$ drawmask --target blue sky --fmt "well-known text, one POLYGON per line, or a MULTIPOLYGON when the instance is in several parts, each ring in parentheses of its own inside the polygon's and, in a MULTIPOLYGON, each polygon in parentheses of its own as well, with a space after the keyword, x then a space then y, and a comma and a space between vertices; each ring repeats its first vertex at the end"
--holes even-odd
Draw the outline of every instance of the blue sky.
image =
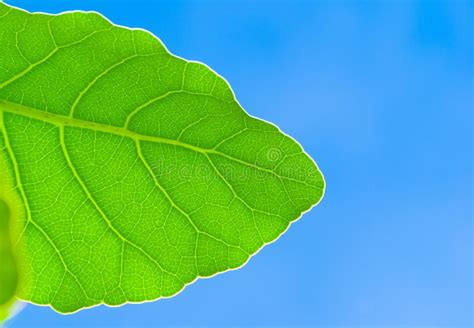
POLYGON ((195 283, 176 298, 145 304, 111 309, 102 307, 63 317, 46 308, 29 306, 12 322, 11 327, 54 326, 100 327, 197 326, 365 326, 473 326, 473 113, 474 103, 473 2, 453 1, 147 1, 11 0, 6 2, 31 10, 52 12, 78 9, 99 11, 118 24, 149 29, 161 39, 173 53, 185 58, 205 62, 229 81, 242 105, 250 114, 273 122, 299 141, 316 160, 327 178, 327 193, 322 203, 307 214, 276 243, 266 248, 242 269, 195 283))

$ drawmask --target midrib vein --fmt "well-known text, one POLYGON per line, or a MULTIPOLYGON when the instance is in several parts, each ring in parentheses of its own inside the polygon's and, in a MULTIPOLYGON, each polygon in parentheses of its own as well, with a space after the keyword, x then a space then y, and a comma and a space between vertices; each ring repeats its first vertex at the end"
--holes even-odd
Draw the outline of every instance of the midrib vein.
POLYGON ((4 100, 0 100, 0 111, 12 113, 50 123, 60 127, 63 126, 67 127, 67 126, 86 129, 101 132, 108 133, 136 140, 153 142, 173 145, 190 149, 194 151, 202 153, 208 151, 207 149, 171 139, 155 136, 151 136, 145 135, 120 127, 94 122, 78 119, 44 111, 21 105, 9 102, 4 100))
POLYGON ((11 113, 53 124, 59 127, 67 127, 67 126, 101 132, 129 138, 136 141, 145 141, 176 146, 194 151, 205 155, 214 154, 228 159, 232 161, 273 175, 279 178, 295 182, 316 189, 320 189, 318 186, 311 185, 304 181, 280 175, 273 170, 250 163, 222 152, 214 148, 204 148, 177 140, 156 136, 151 136, 138 133, 125 128, 89 121, 48 112, 30 107, 14 103, 4 100, 0 100, 0 111, 11 113))

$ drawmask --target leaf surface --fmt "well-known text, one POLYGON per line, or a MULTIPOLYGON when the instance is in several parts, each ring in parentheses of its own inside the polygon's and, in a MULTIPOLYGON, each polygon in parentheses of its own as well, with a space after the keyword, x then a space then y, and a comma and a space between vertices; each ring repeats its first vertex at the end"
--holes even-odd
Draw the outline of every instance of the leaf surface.
POLYGON ((95 13, 76 12, 53 15, 30 13, 0 3, 0 186, 19 214, 14 227, 14 240, 22 255, 19 297, 36 304, 51 306, 59 312, 68 313, 100 304, 119 305, 128 302, 140 302, 173 296, 199 277, 208 277, 243 265, 265 245, 275 240, 296 220, 323 197, 324 180, 316 165, 297 143, 273 125, 249 116, 240 106, 226 81, 203 64, 184 60, 171 54, 156 37, 143 30, 118 27, 95 13))

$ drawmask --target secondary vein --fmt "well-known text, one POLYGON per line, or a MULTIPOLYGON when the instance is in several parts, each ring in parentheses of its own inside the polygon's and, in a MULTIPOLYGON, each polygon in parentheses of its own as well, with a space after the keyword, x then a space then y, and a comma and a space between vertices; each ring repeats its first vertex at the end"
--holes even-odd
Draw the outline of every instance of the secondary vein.
POLYGON ((68 151, 66 145, 64 137, 64 127, 60 127, 60 144, 66 161, 74 177, 81 187, 86 196, 93 205, 96 210, 100 215, 114 234, 122 241, 128 244, 139 251, 144 255, 158 267, 161 271, 169 274, 175 277, 180 280, 177 275, 167 270, 160 264, 158 260, 153 257, 146 251, 144 249, 127 238, 112 224, 112 222, 105 213, 104 211, 99 205, 91 193, 78 173, 72 161, 68 151))
POLYGON ((20 173, 18 164, 12 148, 10 142, 8 134, 6 127, 4 123, 3 112, 0 112, 0 126, 5 143, 5 145, 13 167, 16 183, 21 197, 24 204, 27 216, 27 222, 30 222, 45 238, 48 242, 53 248, 55 252, 58 256, 64 268, 65 272, 71 275, 78 285, 86 297, 86 298, 91 299, 88 295, 84 287, 77 277, 69 268, 59 249, 51 238, 41 226, 41 225, 36 222, 31 215, 31 211, 27 197, 21 181, 20 173))

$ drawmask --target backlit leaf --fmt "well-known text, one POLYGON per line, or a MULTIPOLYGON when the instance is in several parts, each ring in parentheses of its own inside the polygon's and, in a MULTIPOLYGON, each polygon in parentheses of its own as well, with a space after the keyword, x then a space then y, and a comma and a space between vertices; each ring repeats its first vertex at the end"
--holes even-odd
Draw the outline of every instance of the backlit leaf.
POLYGON ((140 302, 173 296, 200 277, 208 277, 243 265, 265 245, 275 240, 296 220, 323 197, 324 180, 316 165, 297 143, 270 123, 251 117, 241 108, 227 82, 203 64, 184 60, 171 54, 158 39, 146 31, 115 26, 97 13, 72 12, 58 15, 32 14, 0 3, 0 183, 3 193, 19 214, 13 228, 13 238, 21 256, 19 297, 36 304, 49 305, 58 311, 68 313, 100 304, 119 305, 128 302, 140 302))

